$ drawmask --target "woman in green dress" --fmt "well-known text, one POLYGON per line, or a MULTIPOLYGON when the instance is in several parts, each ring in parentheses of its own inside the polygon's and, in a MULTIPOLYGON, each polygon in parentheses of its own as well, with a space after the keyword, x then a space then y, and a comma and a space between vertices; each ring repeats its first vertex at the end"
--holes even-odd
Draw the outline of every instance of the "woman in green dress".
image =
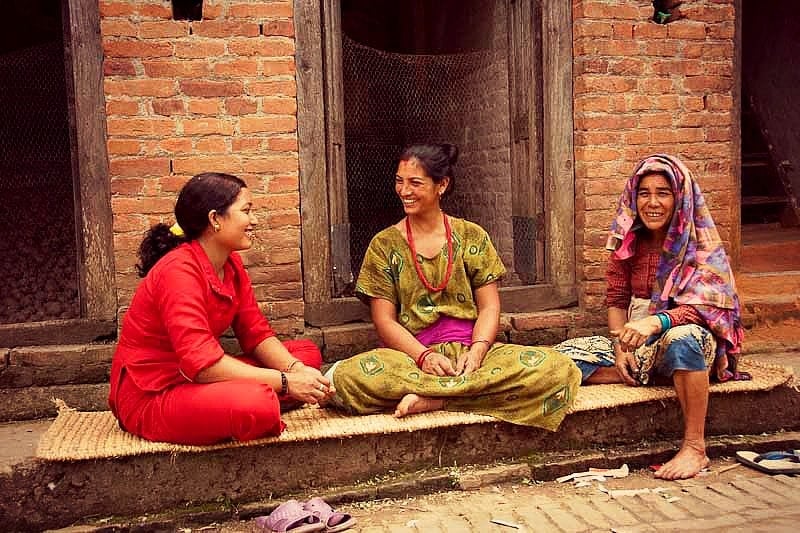
POLYGON ((453 188, 453 167, 459 152, 454 145, 417 145, 406 148, 401 156, 394 187, 407 215, 398 223, 379 232, 369 244, 356 286, 356 294, 367 304, 383 346, 336 363, 328 372, 338 393, 331 403, 354 413, 363 414, 394 410, 395 417, 441 409, 490 415, 507 422, 556 430, 574 399, 580 382, 580 372, 570 359, 549 348, 514 345, 495 341, 499 329, 500 309, 497 281, 507 272, 486 231, 474 223, 445 215, 440 206, 441 197, 453 188))

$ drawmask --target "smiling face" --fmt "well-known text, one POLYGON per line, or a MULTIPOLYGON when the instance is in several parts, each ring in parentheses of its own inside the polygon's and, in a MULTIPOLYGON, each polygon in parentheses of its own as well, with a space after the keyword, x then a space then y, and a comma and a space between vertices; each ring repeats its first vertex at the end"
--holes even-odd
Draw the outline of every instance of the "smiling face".
POLYGON ((447 177, 443 178, 439 183, 435 183, 415 157, 404 161, 400 161, 395 179, 395 189, 403 205, 404 211, 407 216, 421 215, 433 211, 439 212, 440 208, 440 198, 446 189, 449 182, 447 177))
POLYGON ((215 240, 231 251, 237 251, 249 249, 252 245, 253 230, 258 221, 252 211, 252 199, 251 194, 247 188, 242 188, 234 201, 229 207, 224 214, 216 216, 216 222, 219 228, 214 234, 215 240))
POLYGON ((675 197, 668 179, 660 173, 651 173, 642 177, 638 185, 636 202, 638 215, 646 228, 657 235, 665 235, 669 226, 675 206, 675 197))

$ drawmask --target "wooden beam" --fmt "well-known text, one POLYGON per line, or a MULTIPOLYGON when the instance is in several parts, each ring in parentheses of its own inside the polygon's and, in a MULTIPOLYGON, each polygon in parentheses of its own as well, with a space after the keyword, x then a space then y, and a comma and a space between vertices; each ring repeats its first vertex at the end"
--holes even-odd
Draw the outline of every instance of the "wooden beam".
POLYGON ((102 65, 103 61, 98 4, 96 0, 64 0, 62 4, 67 92, 71 130, 71 144, 73 179, 75 183, 76 233, 79 267, 79 295, 82 318, 105 321, 115 319, 117 307, 113 254, 112 220, 108 163, 106 148, 106 129, 102 65))

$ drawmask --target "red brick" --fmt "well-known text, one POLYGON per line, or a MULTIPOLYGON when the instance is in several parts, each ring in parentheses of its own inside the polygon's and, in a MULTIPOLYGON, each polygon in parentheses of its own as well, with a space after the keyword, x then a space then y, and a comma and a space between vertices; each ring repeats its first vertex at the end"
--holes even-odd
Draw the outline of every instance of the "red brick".
POLYGON ((297 101, 295 98, 275 97, 262 97, 261 102, 262 112, 266 114, 291 115, 295 115, 297 110, 297 101))
POLYGON ((647 128, 669 127, 672 126, 673 120, 673 115, 666 113, 656 113, 654 114, 643 114, 639 116, 639 123, 640 127, 647 128))
POLYGON ((631 116, 609 115, 599 115, 590 117, 576 117, 575 122, 575 126, 576 130, 609 129, 626 129, 633 128, 637 123, 636 118, 631 116))
POLYGON ((276 175, 269 178, 267 186, 267 191, 270 193, 277 193, 294 192, 298 191, 299 184, 299 180, 297 176, 276 175))
POLYGON ((705 66, 702 61, 695 59, 684 59, 680 60, 670 59, 656 60, 652 62, 652 68, 654 73, 658 75, 675 75, 679 74, 686 75, 699 75, 705 73, 705 66))
POLYGON ((615 209, 619 196, 619 192, 615 192, 608 195, 598 195, 587 197, 585 205, 585 211, 603 210, 605 212, 609 212, 615 209))
POLYGON ((596 131, 588 131, 576 132, 575 137, 576 144, 582 146, 612 145, 620 143, 622 136, 619 132, 596 131))
MULTIPOLYGON (((706 101, 704 96, 679 96, 680 104, 680 108, 684 111, 703 111, 706 107, 706 101)), ((711 97, 715 95, 707 95, 711 97)))
POLYGON ((183 130, 184 134, 189 135, 205 135, 212 134, 231 135, 234 131, 234 125, 228 121, 215 118, 201 118, 199 119, 186 119, 182 120, 183 130))
POLYGON ((233 4, 229 6, 228 13, 229 17, 251 18, 290 18, 293 14, 293 7, 291 2, 286 1, 282 2, 271 2, 245 3, 233 4))
POLYGON ((175 42, 175 56, 179 58, 204 58, 202 59, 213 58, 225 54, 225 40, 205 40, 201 41, 175 42))
POLYGON ((189 178, 182 176, 165 176, 158 179, 159 187, 163 192, 172 193, 178 193, 189 178))
POLYGON ((116 40, 112 41, 106 41, 103 43, 104 57, 135 57, 142 58, 171 56, 173 52, 172 44, 165 42, 146 42, 138 40, 116 40))
POLYGON ((690 20, 707 22, 712 23, 729 21, 733 21, 735 17, 735 12, 732 3, 728 5, 702 5, 686 2, 681 6, 681 10, 690 20))
POLYGON ((296 127, 296 121, 295 117, 287 116, 270 116, 268 117, 243 117, 239 119, 241 133, 247 133, 268 132, 272 133, 291 132, 295 131, 296 127))
POLYGON ((114 176, 127 177, 159 176, 169 173, 169 160, 165 158, 134 158, 132 159, 115 159, 110 161, 109 168, 110 175, 114 176))
POLYGON ((638 91, 645 94, 655 94, 659 95, 666 94, 673 94, 675 90, 674 86, 675 82, 670 78, 639 78, 638 83, 638 91))
POLYGON ((243 91, 243 87, 241 81, 220 81, 198 80, 181 80, 180 85, 181 91, 188 96, 213 97, 218 96, 236 96, 241 95, 243 91))
POLYGON ((136 73, 136 68, 134 64, 131 60, 123 59, 116 59, 106 58, 103 63, 104 76, 134 76, 136 73))
POLYGON ((256 173, 268 173, 294 171, 298 171, 298 161, 296 157, 292 156, 285 156, 281 157, 272 157, 253 159, 248 159, 244 161, 243 168, 245 172, 256 173))
POLYGON ((652 15, 652 7, 649 8, 650 14, 647 8, 639 9, 630 5, 610 5, 605 3, 595 2, 583 2, 580 8, 580 13, 587 18, 610 19, 626 19, 637 20, 652 15))
POLYGON ((195 147, 196 151, 202 153, 227 153, 228 151, 226 139, 225 137, 208 137, 199 139, 198 140, 195 147))
POLYGON ((240 157, 233 156, 200 157, 196 156, 187 158, 177 158, 173 160, 173 172, 180 174, 189 174, 193 175, 201 172, 212 171, 226 172, 234 174, 240 173, 242 169, 240 157))
POLYGON ((609 62, 609 73, 619 75, 641 75, 644 71, 646 63, 640 59, 636 58, 626 58, 621 60, 609 62))
POLYGON ((144 4, 138 6, 138 14, 142 17, 160 19, 171 19, 172 15, 171 6, 162 2, 161 4, 155 3, 144 4))
POLYGON ((703 50, 703 44, 698 42, 687 42, 683 44, 682 53, 683 57, 688 58, 695 59, 702 58, 703 50))
POLYGON ((192 33, 200 37, 224 38, 226 39, 233 36, 250 37, 256 37, 261 33, 257 24, 241 21, 219 20, 204 20, 198 21, 192 23, 192 33))
POLYGON ((173 121, 168 119, 154 118, 120 119, 122 118, 108 118, 107 123, 108 135, 132 136, 141 135, 150 135, 165 136, 174 135, 175 131, 175 125, 173 121))
POLYGON ((712 76, 688 76, 683 81, 683 85, 684 89, 690 92, 708 92, 729 91, 732 87, 732 78, 728 77, 712 76))
POLYGON ((159 60, 155 61, 142 61, 145 74, 150 77, 163 78, 177 78, 181 77, 188 78, 205 76, 211 72, 210 65, 204 61, 186 61, 164 60, 159 60))
POLYGON ((191 153, 193 149, 191 139, 178 137, 174 138, 167 138, 163 139, 158 142, 158 150, 171 154, 191 153))
POLYGON ((576 157, 583 161, 612 161, 619 158, 620 154, 618 151, 609 148, 589 147, 581 147, 575 149, 576 157))
POLYGON ((295 210, 293 211, 279 213, 271 212, 266 216, 266 225, 270 228, 277 228, 289 226, 298 226, 301 221, 299 212, 295 210))
MULTIPOLYGON (((299 193, 293 191, 292 193, 276 194, 271 194, 267 196, 254 199, 254 205, 258 208, 262 208, 272 210, 286 210, 299 208, 299 193)), ((294 241, 299 240, 299 232, 296 238, 284 230, 284 236, 281 240, 277 237, 271 237, 269 242, 274 242, 277 248, 281 241, 294 241)))
POLYGON ((298 143, 296 137, 287 138, 275 137, 270 137, 267 141, 267 145, 270 150, 278 151, 295 152, 298 150, 298 143))
POLYGON ((106 95, 143 96, 164 97, 175 95, 177 91, 175 80, 165 79, 134 79, 121 81, 106 79, 104 85, 106 95))
POLYGON ((706 27, 705 23, 692 21, 687 19, 683 19, 667 25, 668 35, 669 38, 689 40, 705 40, 707 36, 706 27))
POLYGON ((158 38, 166 38, 183 37, 189 35, 189 24, 185 21, 171 21, 161 21, 141 22, 138 24, 140 37, 147 39, 158 38))
MULTIPOLYGON (((115 195, 138 196, 143 194, 145 185, 143 178, 111 178, 110 183, 111 193, 115 195)), ((115 226, 114 231, 131 231, 120 227, 115 226)))
POLYGON ((188 112, 192 114, 209 115, 218 115, 222 113, 222 99, 214 98, 205 98, 201 99, 192 99, 188 100, 188 112))
MULTIPOLYGON (((117 213, 150 213, 154 214, 159 213, 167 214, 173 212, 175 199, 171 197, 169 198, 136 198, 112 197, 112 212, 117 213)), ((136 235, 133 242, 137 248, 141 240, 141 235, 136 235)), ((118 236, 119 235, 115 235, 115 244, 118 236)))
POLYGON ((610 104, 610 97, 606 95, 582 94, 575 97, 574 104, 576 113, 581 112, 603 112, 608 111, 610 104))
POLYGON ((100 0, 99 5, 99 13, 102 18, 111 17, 120 17, 132 15, 135 13, 135 7, 126 1, 116 1, 118 2, 100 0))
POLYGON ((177 115, 185 113, 185 103, 179 99, 154 99, 152 102, 153 113, 160 115, 177 115))
POLYGON ((265 22, 262 26, 262 33, 266 36, 277 36, 294 37, 294 23, 290 20, 273 20, 265 22))
POLYGON ((292 75, 296 73, 294 58, 288 59, 267 59, 261 61, 261 73, 265 76, 288 75, 292 75))
POLYGON ((707 60, 711 58, 726 59, 733 58, 734 51, 732 42, 723 42, 719 43, 704 43, 702 46, 702 57, 707 60))
POLYGON ((293 56, 295 52, 294 41, 288 38, 276 37, 256 37, 258 38, 238 39, 232 39, 228 40, 228 48, 229 52, 236 55, 251 56, 293 56))
POLYGON ((712 39, 733 39, 735 36, 735 23, 732 21, 726 21, 720 23, 711 25, 707 27, 708 37, 712 39))
POLYGON ((646 39, 663 39, 667 37, 667 30, 666 25, 660 25, 651 21, 634 24, 633 31, 634 38, 645 40, 646 39))
POLYGON ((244 138, 238 137, 233 139, 232 140, 232 151, 236 153, 245 152, 252 152, 261 151, 262 139, 255 137, 246 137, 244 138))
POLYGON ((205 2, 203 9, 203 20, 209 20, 219 18, 223 15, 223 10, 224 4, 221 2, 205 2))
POLYGON ((630 23, 616 22, 613 25, 613 37, 616 39, 633 39, 633 29, 634 25, 630 23))
POLYGON ((594 93, 601 93, 605 92, 618 93, 628 92, 632 90, 636 87, 636 80, 632 78, 616 76, 603 76, 585 75, 576 80, 574 90, 575 94, 594 93))
POLYGON ((141 149, 141 145, 139 141, 133 140, 129 140, 109 139, 107 142, 107 148, 109 156, 110 157, 122 155, 135 155, 140 153, 141 149))
POLYGON ((600 74, 608 72, 609 61, 608 59, 593 57, 578 57, 575 61, 576 66, 575 73, 577 75, 588 73, 600 73, 600 74))
POLYGON ((599 195, 618 194, 621 192, 623 185, 621 179, 611 178, 602 178, 604 179, 589 180, 584 182, 583 187, 584 194, 587 196, 599 195))
MULTIPOLYGON (((135 214, 113 214, 113 227, 115 232, 121 232, 142 231, 146 230, 149 226, 147 218, 141 215, 135 214)), ((113 181, 119 181, 117 180, 112 180, 112 191, 113 189, 113 181)))
POLYGON ((705 96, 705 108, 713 111, 720 110, 726 111, 731 109, 733 105, 733 99, 731 95, 713 94, 705 96))
POLYGON ((226 112, 230 115, 245 115, 257 112, 258 104, 256 101, 246 98, 229 98, 225 100, 225 106, 226 112))
POLYGON ((681 43, 677 41, 667 41, 655 40, 653 41, 647 41, 642 44, 642 51, 644 55, 649 56, 674 57, 679 55, 681 43))
POLYGON ((109 19, 101 20, 101 34, 105 37, 137 37, 137 27, 128 20, 109 19))
POLYGON ((258 74, 258 62, 254 60, 239 59, 237 60, 222 62, 214 64, 212 68, 215 75, 218 76, 243 77, 247 76, 251 77, 258 74))
POLYGON ((139 105, 138 101, 132 100, 115 100, 107 99, 106 104, 106 116, 117 115, 125 115, 129 116, 138 114, 139 110, 139 105))

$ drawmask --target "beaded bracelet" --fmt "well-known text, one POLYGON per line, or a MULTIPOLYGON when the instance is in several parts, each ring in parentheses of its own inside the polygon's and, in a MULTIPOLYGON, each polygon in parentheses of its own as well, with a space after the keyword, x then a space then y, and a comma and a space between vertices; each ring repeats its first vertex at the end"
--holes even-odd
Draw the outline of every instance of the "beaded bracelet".
POLYGON ((421 369, 424 362, 427 357, 434 351, 433 348, 427 348, 418 356, 416 362, 418 367, 421 369))
POLYGON ((665 313, 657 313, 656 316, 659 320, 661 328, 662 333, 666 331, 671 328, 671 320, 669 316, 665 313))
POLYGON ((281 382, 281 386, 280 395, 284 396, 288 394, 288 379, 285 373, 284 372, 280 372, 281 382))

